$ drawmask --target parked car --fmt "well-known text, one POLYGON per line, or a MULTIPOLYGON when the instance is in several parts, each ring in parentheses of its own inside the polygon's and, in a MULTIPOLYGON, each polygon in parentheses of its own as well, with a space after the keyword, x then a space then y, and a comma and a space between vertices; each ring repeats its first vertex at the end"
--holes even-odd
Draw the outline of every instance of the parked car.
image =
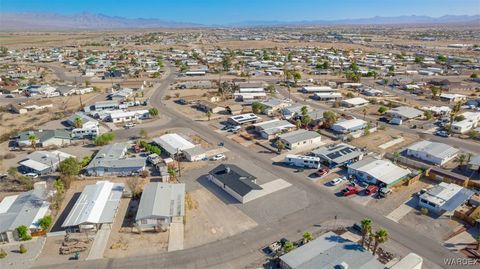
POLYGON ((365 190, 365 195, 369 196, 373 194, 377 193, 378 190, 378 186, 374 185, 369 185, 365 190))
POLYGON ((322 167, 324 168, 320 168, 316 173, 315 171, 314 176, 319 177, 326 175, 330 170, 330 169, 326 167, 322 167))
POLYGON ((136 125, 133 123, 128 123, 124 125, 124 128, 127 129, 134 127, 136 125))
POLYGON ((331 186, 335 186, 339 184, 345 180, 345 178, 339 177, 337 178, 336 178, 330 181, 329 183, 331 186))
POLYGON ((226 156, 223 154, 218 154, 212 157, 213 162, 214 161, 222 160, 226 159, 226 156))
POLYGON ((360 191, 360 189, 359 188, 355 186, 356 187, 352 186, 347 186, 346 188, 341 191, 342 195, 344 196, 348 196, 359 193, 360 191))
POLYGON ((239 126, 232 126, 228 128, 227 131, 230 132, 236 132, 240 130, 242 128, 239 126))
POLYGON ((382 188, 378 191, 378 195, 380 198, 384 198, 390 195, 391 193, 392 195, 392 190, 391 190, 387 188, 382 188))
POLYGON ((33 178, 38 178, 38 174, 34 173, 26 173, 25 176, 33 178))
POLYGON ((437 131, 436 130, 435 135, 442 137, 449 137, 449 135, 447 131, 437 131))

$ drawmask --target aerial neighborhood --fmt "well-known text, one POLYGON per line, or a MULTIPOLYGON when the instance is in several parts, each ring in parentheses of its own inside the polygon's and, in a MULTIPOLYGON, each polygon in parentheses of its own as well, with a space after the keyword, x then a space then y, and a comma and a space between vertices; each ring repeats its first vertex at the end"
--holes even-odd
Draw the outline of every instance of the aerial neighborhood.
POLYGON ((0 39, 0 148, 0 268, 123 268, 124 263, 140 268, 363 268, 419 269, 445 268, 444 259, 480 259, 480 57, 478 25, 464 28, 453 25, 435 28, 384 27, 266 28, 191 29, 89 32, 51 33, 28 44, 19 32, 0 39))

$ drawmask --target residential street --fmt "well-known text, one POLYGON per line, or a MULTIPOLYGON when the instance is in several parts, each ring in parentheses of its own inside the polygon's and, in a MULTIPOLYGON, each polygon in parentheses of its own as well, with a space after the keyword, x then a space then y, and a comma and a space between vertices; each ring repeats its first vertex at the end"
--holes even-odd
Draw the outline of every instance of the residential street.
MULTIPOLYGON (((445 268, 444 259, 450 257, 455 258, 460 256, 449 251, 436 242, 408 227, 397 223, 370 209, 355 203, 349 203, 327 191, 288 168, 272 165, 271 154, 256 152, 233 141, 214 131, 212 127, 203 123, 194 121, 186 115, 181 114, 162 101, 170 84, 174 80, 176 75, 171 66, 166 66, 172 71, 156 88, 151 100, 151 105, 157 107, 162 115, 171 119, 164 125, 152 124, 143 128, 150 131, 174 127, 187 127, 200 134, 213 143, 223 142, 230 151, 283 179, 307 193, 309 206, 274 222, 260 225, 250 230, 225 239, 197 247, 171 252, 152 255, 113 259, 92 260, 76 264, 75 268, 225 268, 239 268, 256 261, 264 256, 258 249, 282 237, 292 238, 301 237, 301 232, 312 227, 334 219, 352 221, 358 221, 366 217, 371 218, 376 227, 383 227, 388 229, 391 239, 421 256, 425 259, 425 268, 445 268)), ((449 138, 450 144, 458 147, 480 152, 480 146, 454 138, 449 138)), ((125 130, 117 130, 117 135, 121 139, 133 134, 125 130)), ((418 132, 402 127, 395 127, 405 132, 418 132)), ((43 268, 64 268, 63 264, 43 268)), ((426 135, 434 141, 444 139, 426 135)))

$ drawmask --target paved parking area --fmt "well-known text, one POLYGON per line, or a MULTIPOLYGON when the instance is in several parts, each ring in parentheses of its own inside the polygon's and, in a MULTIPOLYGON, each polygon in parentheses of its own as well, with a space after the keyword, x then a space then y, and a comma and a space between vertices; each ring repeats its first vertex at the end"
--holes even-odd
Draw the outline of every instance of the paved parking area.
POLYGON ((292 185, 291 184, 282 179, 277 179, 269 182, 261 185, 262 189, 262 190, 257 191, 255 194, 255 198, 252 199, 256 199, 261 197, 283 189, 288 187, 292 185))
POLYGON ((386 217, 394 221, 395 222, 399 222, 400 220, 414 209, 409 203, 413 198, 409 200, 402 204, 394 210, 387 215, 386 217))

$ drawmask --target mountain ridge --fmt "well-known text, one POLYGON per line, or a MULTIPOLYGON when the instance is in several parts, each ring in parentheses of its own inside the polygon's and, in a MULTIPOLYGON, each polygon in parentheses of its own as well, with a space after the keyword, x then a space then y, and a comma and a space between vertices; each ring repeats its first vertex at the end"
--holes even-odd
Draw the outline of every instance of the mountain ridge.
POLYGON ((160 28, 200 28, 223 27, 274 27, 313 26, 356 25, 389 25, 434 24, 473 23, 480 23, 480 15, 445 15, 440 17, 436 17, 413 15, 407 15, 391 17, 376 16, 368 18, 329 20, 277 21, 279 20, 265 21, 258 21, 256 20, 225 24, 211 25, 195 23, 170 21, 154 18, 128 18, 117 16, 112 16, 99 13, 94 13, 84 12, 72 15, 64 15, 56 13, 46 12, 0 12, 0 30, 89 30, 112 29, 137 29, 160 28))

